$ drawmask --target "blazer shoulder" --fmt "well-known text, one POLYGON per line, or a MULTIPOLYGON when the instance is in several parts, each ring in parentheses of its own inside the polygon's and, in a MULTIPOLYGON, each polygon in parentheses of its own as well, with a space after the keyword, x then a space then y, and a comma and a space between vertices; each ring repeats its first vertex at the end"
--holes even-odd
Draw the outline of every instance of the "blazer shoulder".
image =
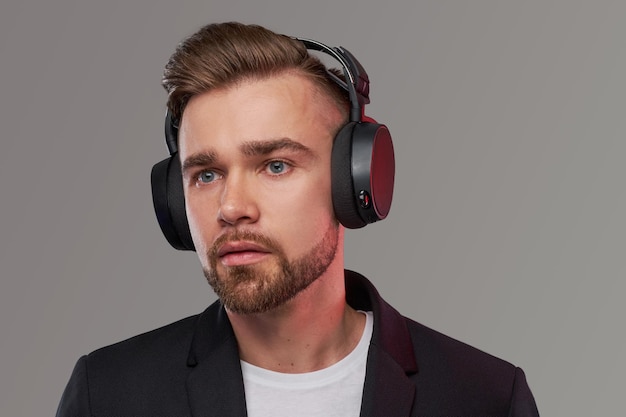
POLYGON ((513 374, 515 370, 515 366, 513 364, 454 338, 405 317, 416 352, 420 354, 455 362, 458 360, 465 364, 469 362, 490 369, 513 374))
POLYGON ((440 410, 447 409, 451 412, 458 409, 470 410, 487 415, 534 416, 538 415, 536 406, 522 370, 511 363, 469 345, 407 318, 405 318, 412 339, 418 366, 418 373, 413 377, 421 395, 441 399, 438 406, 440 410))
POLYGON ((96 350, 80 358, 65 390, 59 407, 58 416, 98 415, 133 416, 149 415, 153 416, 172 415, 187 415, 187 395, 185 389, 185 382, 188 375, 187 359, 198 319, 196 315, 96 350))
POLYGON ((194 315, 169 324, 98 349, 87 355, 86 359, 90 365, 101 361, 105 361, 110 365, 111 361, 129 359, 133 360, 138 360, 144 357, 158 356, 165 352, 170 355, 175 352, 181 351, 187 354, 199 315, 194 315))

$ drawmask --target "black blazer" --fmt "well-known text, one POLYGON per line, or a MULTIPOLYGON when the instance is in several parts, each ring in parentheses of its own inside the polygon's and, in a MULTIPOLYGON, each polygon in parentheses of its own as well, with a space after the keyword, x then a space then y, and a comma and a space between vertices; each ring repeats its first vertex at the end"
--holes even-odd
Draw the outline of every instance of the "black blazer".
MULTIPOLYGON (((218 300, 202 313, 94 352, 79 359, 62 397, 56 417, 224 417, 247 416, 237 343, 225 311, 218 300)), ((382 299, 369 280, 353 272, 346 271, 347 302, 356 309, 372 310, 374 315, 374 330, 369 350, 361 413, 361 417, 440 416, 538 416, 536 405, 522 370, 508 363, 432 330, 402 316, 382 299)))

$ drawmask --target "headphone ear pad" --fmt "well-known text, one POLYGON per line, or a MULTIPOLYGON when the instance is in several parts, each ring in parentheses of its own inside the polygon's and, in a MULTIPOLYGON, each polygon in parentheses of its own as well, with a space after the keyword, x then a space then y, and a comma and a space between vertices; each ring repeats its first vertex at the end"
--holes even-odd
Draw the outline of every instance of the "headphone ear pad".
POLYGON ((353 134, 356 122, 350 122, 341 128, 335 138, 333 145, 331 159, 332 201, 336 218, 341 224, 347 228, 354 229, 363 227, 367 224, 359 214, 356 201, 354 197, 355 193, 352 175, 352 148, 353 134))
POLYGON ((151 181, 153 201, 155 211, 160 227, 168 242, 175 248, 179 250, 195 250, 186 215, 184 195, 180 162, 177 152, 170 157, 154 165, 151 174, 151 181))

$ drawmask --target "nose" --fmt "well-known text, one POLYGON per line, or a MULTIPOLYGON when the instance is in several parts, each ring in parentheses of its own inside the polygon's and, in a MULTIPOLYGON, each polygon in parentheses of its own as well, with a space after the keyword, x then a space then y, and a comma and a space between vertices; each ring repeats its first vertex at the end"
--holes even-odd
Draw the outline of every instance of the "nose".
POLYGON ((225 225, 234 225, 257 222, 259 215, 259 210, 253 184, 245 175, 233 174, 226 178, 225 185, 222 191, 220 206, 218 212, 218 221, 225 225))

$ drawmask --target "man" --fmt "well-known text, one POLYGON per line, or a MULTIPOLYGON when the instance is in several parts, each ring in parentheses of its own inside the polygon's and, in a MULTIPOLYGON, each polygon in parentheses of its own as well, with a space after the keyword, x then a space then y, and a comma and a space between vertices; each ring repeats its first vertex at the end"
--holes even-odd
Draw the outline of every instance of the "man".
POLYGON ((169 94, 166 128, 172 158, 154 168, 156 211, 167 238, 176 248, 197 250, 205 276, 220 299, 203 313, 94 352, 78 360, 56 416, 524 416, 539 415, 521 369, 406 319, 381 299, 369 280, 343 269, 344 226, 357 227, 386 216, 390 199, 393 179, 391 145, 386 128, 363 116, 362 107, 367 101, 367 76, 349 52, 275 34, 261 27, 230 23, 206 26, 183 42, 166 65, 164 84, 169 94), (355 207, 344 208, 338 201, 344 193, 336 191, 336 181, 345 182, 334 165, 352 157, 338 154, 346 137, 369 135, 373 171, 367 175, 392 178, 370 180, 379 189, 357 190, 355 207), (344 67, 344 81, 338 72, 329 72, 306 48, 331 53, 344 67), (183 188, 185 212, 176 214, 175 192, 169 189, 163 209, 158 201, 159 185, 183 188))

